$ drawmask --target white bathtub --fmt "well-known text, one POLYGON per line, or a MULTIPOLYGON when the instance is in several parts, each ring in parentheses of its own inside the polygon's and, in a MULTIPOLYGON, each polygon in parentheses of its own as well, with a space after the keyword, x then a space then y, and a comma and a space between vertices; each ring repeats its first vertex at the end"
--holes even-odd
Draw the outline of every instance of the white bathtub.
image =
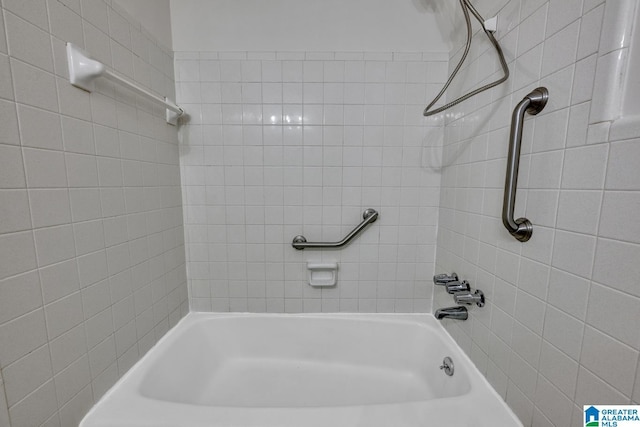
POLYGON ((191 313, 172 330, 107 393, 82 421, 81 427, 153 426, 158 427, 240 427, 337 427, 500 426, 523 426, 432 315, 275 315, 191 313), (454 376, 448 376, 439 368, 445 355, 451 357, 455 365, 454 376))

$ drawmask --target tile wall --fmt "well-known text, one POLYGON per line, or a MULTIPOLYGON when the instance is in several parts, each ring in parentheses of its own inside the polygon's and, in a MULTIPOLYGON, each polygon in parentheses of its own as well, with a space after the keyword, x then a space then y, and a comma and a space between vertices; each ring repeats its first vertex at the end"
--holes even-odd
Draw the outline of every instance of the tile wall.
POLYGON ((176 52, 177 97, 190 113, 190 122, 181 129, 180 153, 191 309, 199 311, 316 312, 425 312, 430 310, 440 179, 440 171, 433 167, 442 135, 442 121, 426 121, 421 114, 426 99, 434 95, 446 77, 448 53, 221 52, 176 52), (295 250, 290 244, 294 236, 304 234, 308 240, 339 240, 361 221, 363 211, 370 207, 380 211, 380 218, 349 246, 339 251, 295 250), (306 261, 338 261, 338 286, 321 290, 309 287, 306 281, 306 261))
MULTIPOLYGON (((513 72, 507 83, 471 101, 463 103, 454 110, 445 125, 444 156, 436 263, 438 272, 454 271, 485 292, 489 302, 483 309, 473 308, 468 322, 445 321, 448 329, 526 426, 584 426, 582 405, 594 403, 624 404, 640 402, 639 354, 640 282, 640 230, 634 217, 640 210, 640 140, 612 136, 609 122, 589 123, 597 59, 608 53, 599 41, 605 10, 614 3, 595 0, 510 1, 498 2, 501 41, 513 72), (534 223, 533 237, 528 243, 519 243, 506 232, 500 221, 511 109, 530 91, 540 85, 548 87, 551 101, 540 115, 526 119, 515 217, 526 216, 534 223)), ((476 44, 454 94, 498 77, 498 65, 494 53, 487 43, 476 44)), ((451 298, 441 289, 434 290, 434 308, 452 305, 451 298)), ((458 61, 460 50, 451 56, 450 68, 458 61)))
POLYGON ((90 406, 172 326, 188 311, 177 134, 163 119, 164 111, 106 83, 90 94, 68 84, 65 45, 66 40, 86 48, 95 57, 144 86, 164 95, 174 92, 172 52, 157 44, 141 27, 103 0, 3 0, 0 14, 0 260, 0 426, 76 426, 90 406))

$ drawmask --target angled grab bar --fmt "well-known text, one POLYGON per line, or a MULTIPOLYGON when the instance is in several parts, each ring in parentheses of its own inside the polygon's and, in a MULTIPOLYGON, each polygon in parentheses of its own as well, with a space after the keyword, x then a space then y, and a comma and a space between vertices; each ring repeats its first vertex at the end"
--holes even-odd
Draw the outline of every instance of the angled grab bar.
POLYGON ((302 250, 306 248, 339 248, 344 246, 350 242, 354 238, 366 227, 377 220, 379 213, 375 210, 370 208, 363 211, 363 221, 344 238, 337 242, 307 242, 306 238, 301 235, 295 236, 292 242, 293 247, 298 250, 302 250))
POLYGON ((521 242, 525 242, 529 240, 532 234, 532 223, 526 218, 513 219, 516 195, 519 164, 523 129, 523 124, 525 112, 534 115, 538 114, 545 106, 548 100, 549 95, 548 90, 544 87, 539 87, 524 97, 524 99, 515 107, 512 117, 511 126, 505 183, 505 189, 503 203, 502 220, 504 225, 512 236, 521 242))

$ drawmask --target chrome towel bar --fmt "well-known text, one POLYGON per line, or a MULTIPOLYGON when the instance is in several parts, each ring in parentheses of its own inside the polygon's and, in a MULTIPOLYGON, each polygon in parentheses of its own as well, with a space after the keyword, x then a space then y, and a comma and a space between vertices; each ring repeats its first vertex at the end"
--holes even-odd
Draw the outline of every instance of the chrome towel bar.
POLYGON ((542 111, 547 103, 549 95, 548 90, 544 87, 539 87, 524 97, 524 99, 515 107, 512 117, 511 126, 505 183, 505 189, 503 203, 502 220, 504 225, 513 237, 522 242, 525 242, 529 240, 532 234, 532 223, 526 218, 513 219, 516 195, 519 164, 523 129, 523 124, 525 112, 530 114, 535 115, 542 111))
POLYGON ((339 248, 344 246, 350 242, 354 238, 366 227, 377 220, 379 213, 375 210, 370 208, 363 211, 363 221, 344 238, 337 242, 308 242, 304 236, 300 235, 293 238, 292 245, 295 249, 302 250, 306 248, 339 248))

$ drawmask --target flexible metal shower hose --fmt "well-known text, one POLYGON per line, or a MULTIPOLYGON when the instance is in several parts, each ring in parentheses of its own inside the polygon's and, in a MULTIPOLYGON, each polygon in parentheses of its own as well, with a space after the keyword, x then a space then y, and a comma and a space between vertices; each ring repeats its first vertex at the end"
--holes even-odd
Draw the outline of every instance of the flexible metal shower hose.
POLYGON ((496 86, 507 80, 509 76, 509 70, 501 47, 490 30, 489 32, 485 27, 483 18, 468 0, 459 0, 465 18, 467 30, 467 39, 465 48, 462 57, 440 92, 426 108, 423 113, 424 116, 429 116, 437 114, 454 106, 486 90, 496 86), (434 110, 429 110, 444 94, 459 71, 469 52, 471 46, 472 34, 471 20, 469 15, 469 11, 473 13, 474 17, 479 21, 485 33, 497 51, 504 74, 502 78, 472 91, 434 110))

